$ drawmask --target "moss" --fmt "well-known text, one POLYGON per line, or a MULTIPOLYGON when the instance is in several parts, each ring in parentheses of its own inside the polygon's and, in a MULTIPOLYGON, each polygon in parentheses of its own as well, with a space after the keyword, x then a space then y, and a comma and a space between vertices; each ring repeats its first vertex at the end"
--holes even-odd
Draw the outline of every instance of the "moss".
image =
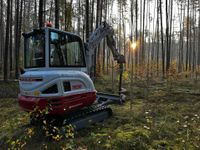
POLYGON ((158 149, 167 149, 169 144, 168 143, 166 140, 156 140, 152 142, 152 144, 153 148, 158 149))
POLYGON ((150 140, 149 137, 149 132, 141 128, 137 128, 132 131, 127 131, 121 130, 119 129, 115 131, 114 140, 111 142, 113 146, 114 147, 118 149, 148 149, 148 145, 150 140))
MULTIPOLYGON (((133 91, 130 90, 128 80, 125 88, 128 89, 129 95, 127 95, 127 102, 123 105, 112 105, 113 112, 113 116, 104 122, 98 123, 86 129, 79 131, 75 134, 75 139, 69 140, 51 141, 43 135, 38 127, 34 127, 34 134, 27 142, 25 149, 33 149, 37 146, 40 150, 45 148, 54 149, 59 149, 63 148, 70 149, 82 149, 109 150, 114 149, 119 150, 123 149, 127 150, 132 149, 142 150, 149 149, 200 149, 200 130, 199 126, 200 122, 200 107, 199 96, 196 89, 199 85, 190 81, 176 82, 173 83, 173 88, 177 91, 167 91, 166 83, 162 82, 150 84, 149 87, 148 100, 143 99, 144 95, 143 88, 136 86, 143 83, 139 83, 132 85, 134 86, 133 91), (132 98, 131 95, 135 95, 132 98)), ((10 84, 4 83, 0 85, 0 109, 1 110, 0 117, 0 148, 7 149, 7 143, 9 140, 14 141, 19 140, 24 138, 26 131, 30 128, 29 119, 26 112, 21 111, 16 100, 17 94, 13 95, 13 93, 17 93, 18 84, 14 83, 10 84)), ((98 91, 108 92, 111 86, 110 76, 96 81, 95 85, 98 91)), ((117 92, 118 87, 116 80, 114 87, 117 92)))

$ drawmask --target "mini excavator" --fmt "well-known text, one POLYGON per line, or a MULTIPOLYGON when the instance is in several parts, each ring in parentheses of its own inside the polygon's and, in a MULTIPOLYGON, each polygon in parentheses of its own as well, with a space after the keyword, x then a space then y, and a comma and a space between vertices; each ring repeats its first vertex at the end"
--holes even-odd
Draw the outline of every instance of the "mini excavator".
MULTIPOLYGON (((111 51, 115 60, 116 60, 120 67, 120 75, 122 75, 123 67, 125 60, 124 56, 119 53, 116 47, 116 43, 114 39, 114 31, 112 27, 105 22, 104 22, 93 32, 89 38, 88 43, 84 43, 78 35, 49 27, 46 27, 34 30, 28 33, 23 33, 24 41, 24 68, 21 72, 20 78, 19 80, 20 92, 18 96, 18 101, 21 108, 25 111, 29 112, 33 111, 36 107, 42 110, 48 107, 49 111, 48 115, 56 117, 59 116, 65 116, 65 123, 72 124, 75 129, 82 129, 94 123, 102 121, 108 118, 112 115, 112 111, 108 104, 113 103, 123 104, 125 97, 122 93, 118 95, 98 93, 95 88, 92 80, 89 76, 94 67, 94 51, 100 43, 102 39, 107 38, 107 45, 111 51)), ((120 85, 121 83, 121 77, 120 79, 120 85)))

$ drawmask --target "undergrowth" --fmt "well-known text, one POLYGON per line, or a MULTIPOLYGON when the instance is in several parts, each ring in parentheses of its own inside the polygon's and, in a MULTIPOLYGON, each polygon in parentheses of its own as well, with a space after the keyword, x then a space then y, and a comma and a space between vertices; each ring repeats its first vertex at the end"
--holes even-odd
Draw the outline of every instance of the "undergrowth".
MULTIPOLYGON (((138 86, 140 81, 135 81, 132 89, 130 89, 128 83, 124 83, 128 90, 126 95, 128 96, 126 102, 123 106, 111 105, 114 114, 111 118, 103 122, 98 123, 86 129, 76 132, 74 132, 68 125, 63 131, 63 127, 51 127, 49 132, 49 126, 47 122, 42 122, 42 126, 34 126, 30 125, 30 115, 20 110, 16 99, 17 95, 16 94, 14 99, 12 93, 10 97, 8 93, 0 99, 0 107, 1 111, 0 116, 0 145, 1 149, 77 149, 81 150, 86 149, 102 150, 108 149, 125 150, 166 149, 200 149, 200 106, 199 89, 196 87, 200 87, 198 82, 185 80, 181 81, 168 81, 170 84, 164 81, 158 82, 153 81, 148 83, 148 99, 144 96, 145 90, 145 86, 138 86), (135 97, 130 97, 132 92, 135 97), (51 132, 55 129, 55 133, 51 132), (170 87, 174 90, 169 90, 170 87), (132 107, 129 106, 132 102, 132 107)), ((117 94, 117 81, 116 79, 114 89, 111 88, 111 78, 107 77, 95 82, 97 90, 109 93, 114 90, 117 94)), ((0 93, 3 88, 14 89, 18 86, 15 84, 11 86, 0 84, 0 93)))

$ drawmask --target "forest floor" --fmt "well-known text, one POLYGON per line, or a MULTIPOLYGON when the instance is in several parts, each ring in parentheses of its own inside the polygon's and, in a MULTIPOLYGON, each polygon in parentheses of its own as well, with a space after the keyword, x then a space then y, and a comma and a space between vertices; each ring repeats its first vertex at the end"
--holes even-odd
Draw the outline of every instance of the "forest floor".
MULTIPOLYGON (((123 84, 128 89, 127 96, 127 102, 123 105, 112 105, 113 111, 113 116, 109 119, 101 123, 96 124, 86 129, 84 129, 75 133, 73 138, 65 138, 53 140, 46 137, 39 127, 29 125, 28 113, 21 111, 16 100, 18 89, 17 83, 13 82, 6 83, 0 82, 0 134, 0 145, 1 149, 13 149, 17 148, 22 149, 62 149, 95 150, 116 149, 130 150, 134 149, 138 150, 153 149, 192 149, 190 150, 200 149, 200 82, 196 80, 183 80, 170 83, 170 84, 164 81, 160 82, 152 81, 145 85, 143 81, 138 81, 133 84, 133 88, 128 88, 131 86, 127 83, 123 84), (133 91, 131 95, 130 89, 133 91)), ((95 84, 98 91, 111 92, 111 80, 108 78, 104 78, 96 81, 95 84)), ((114 87, 117 88, 117 81, 116 83, 114 87)))

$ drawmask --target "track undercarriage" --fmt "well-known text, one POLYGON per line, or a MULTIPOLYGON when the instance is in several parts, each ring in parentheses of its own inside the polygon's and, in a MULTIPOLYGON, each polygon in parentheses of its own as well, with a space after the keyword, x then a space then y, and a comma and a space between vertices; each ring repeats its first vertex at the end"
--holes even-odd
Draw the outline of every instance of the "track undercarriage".
POLYGON ((75 129, 73 130, 78 130, 89 127, 91 125, 96 123, 101 122, 107 119, 112 116, 112 109, 107 105, 110 104, 123 104, 124 100, 122 97, 122 96, 106 94, 104 93, 97 93, 97 98, 96 102, 92 105, 76 111, 69 113, 70 114, 56 116, 52 115, 48 115, 35 117, 37 115, 33 115, 33 117, 31 117, 31 124, 36 125, 41 124, 38 122, 42 122, 45 118, 45 120, 52 125, 59 126, 70 125, 75 129))

